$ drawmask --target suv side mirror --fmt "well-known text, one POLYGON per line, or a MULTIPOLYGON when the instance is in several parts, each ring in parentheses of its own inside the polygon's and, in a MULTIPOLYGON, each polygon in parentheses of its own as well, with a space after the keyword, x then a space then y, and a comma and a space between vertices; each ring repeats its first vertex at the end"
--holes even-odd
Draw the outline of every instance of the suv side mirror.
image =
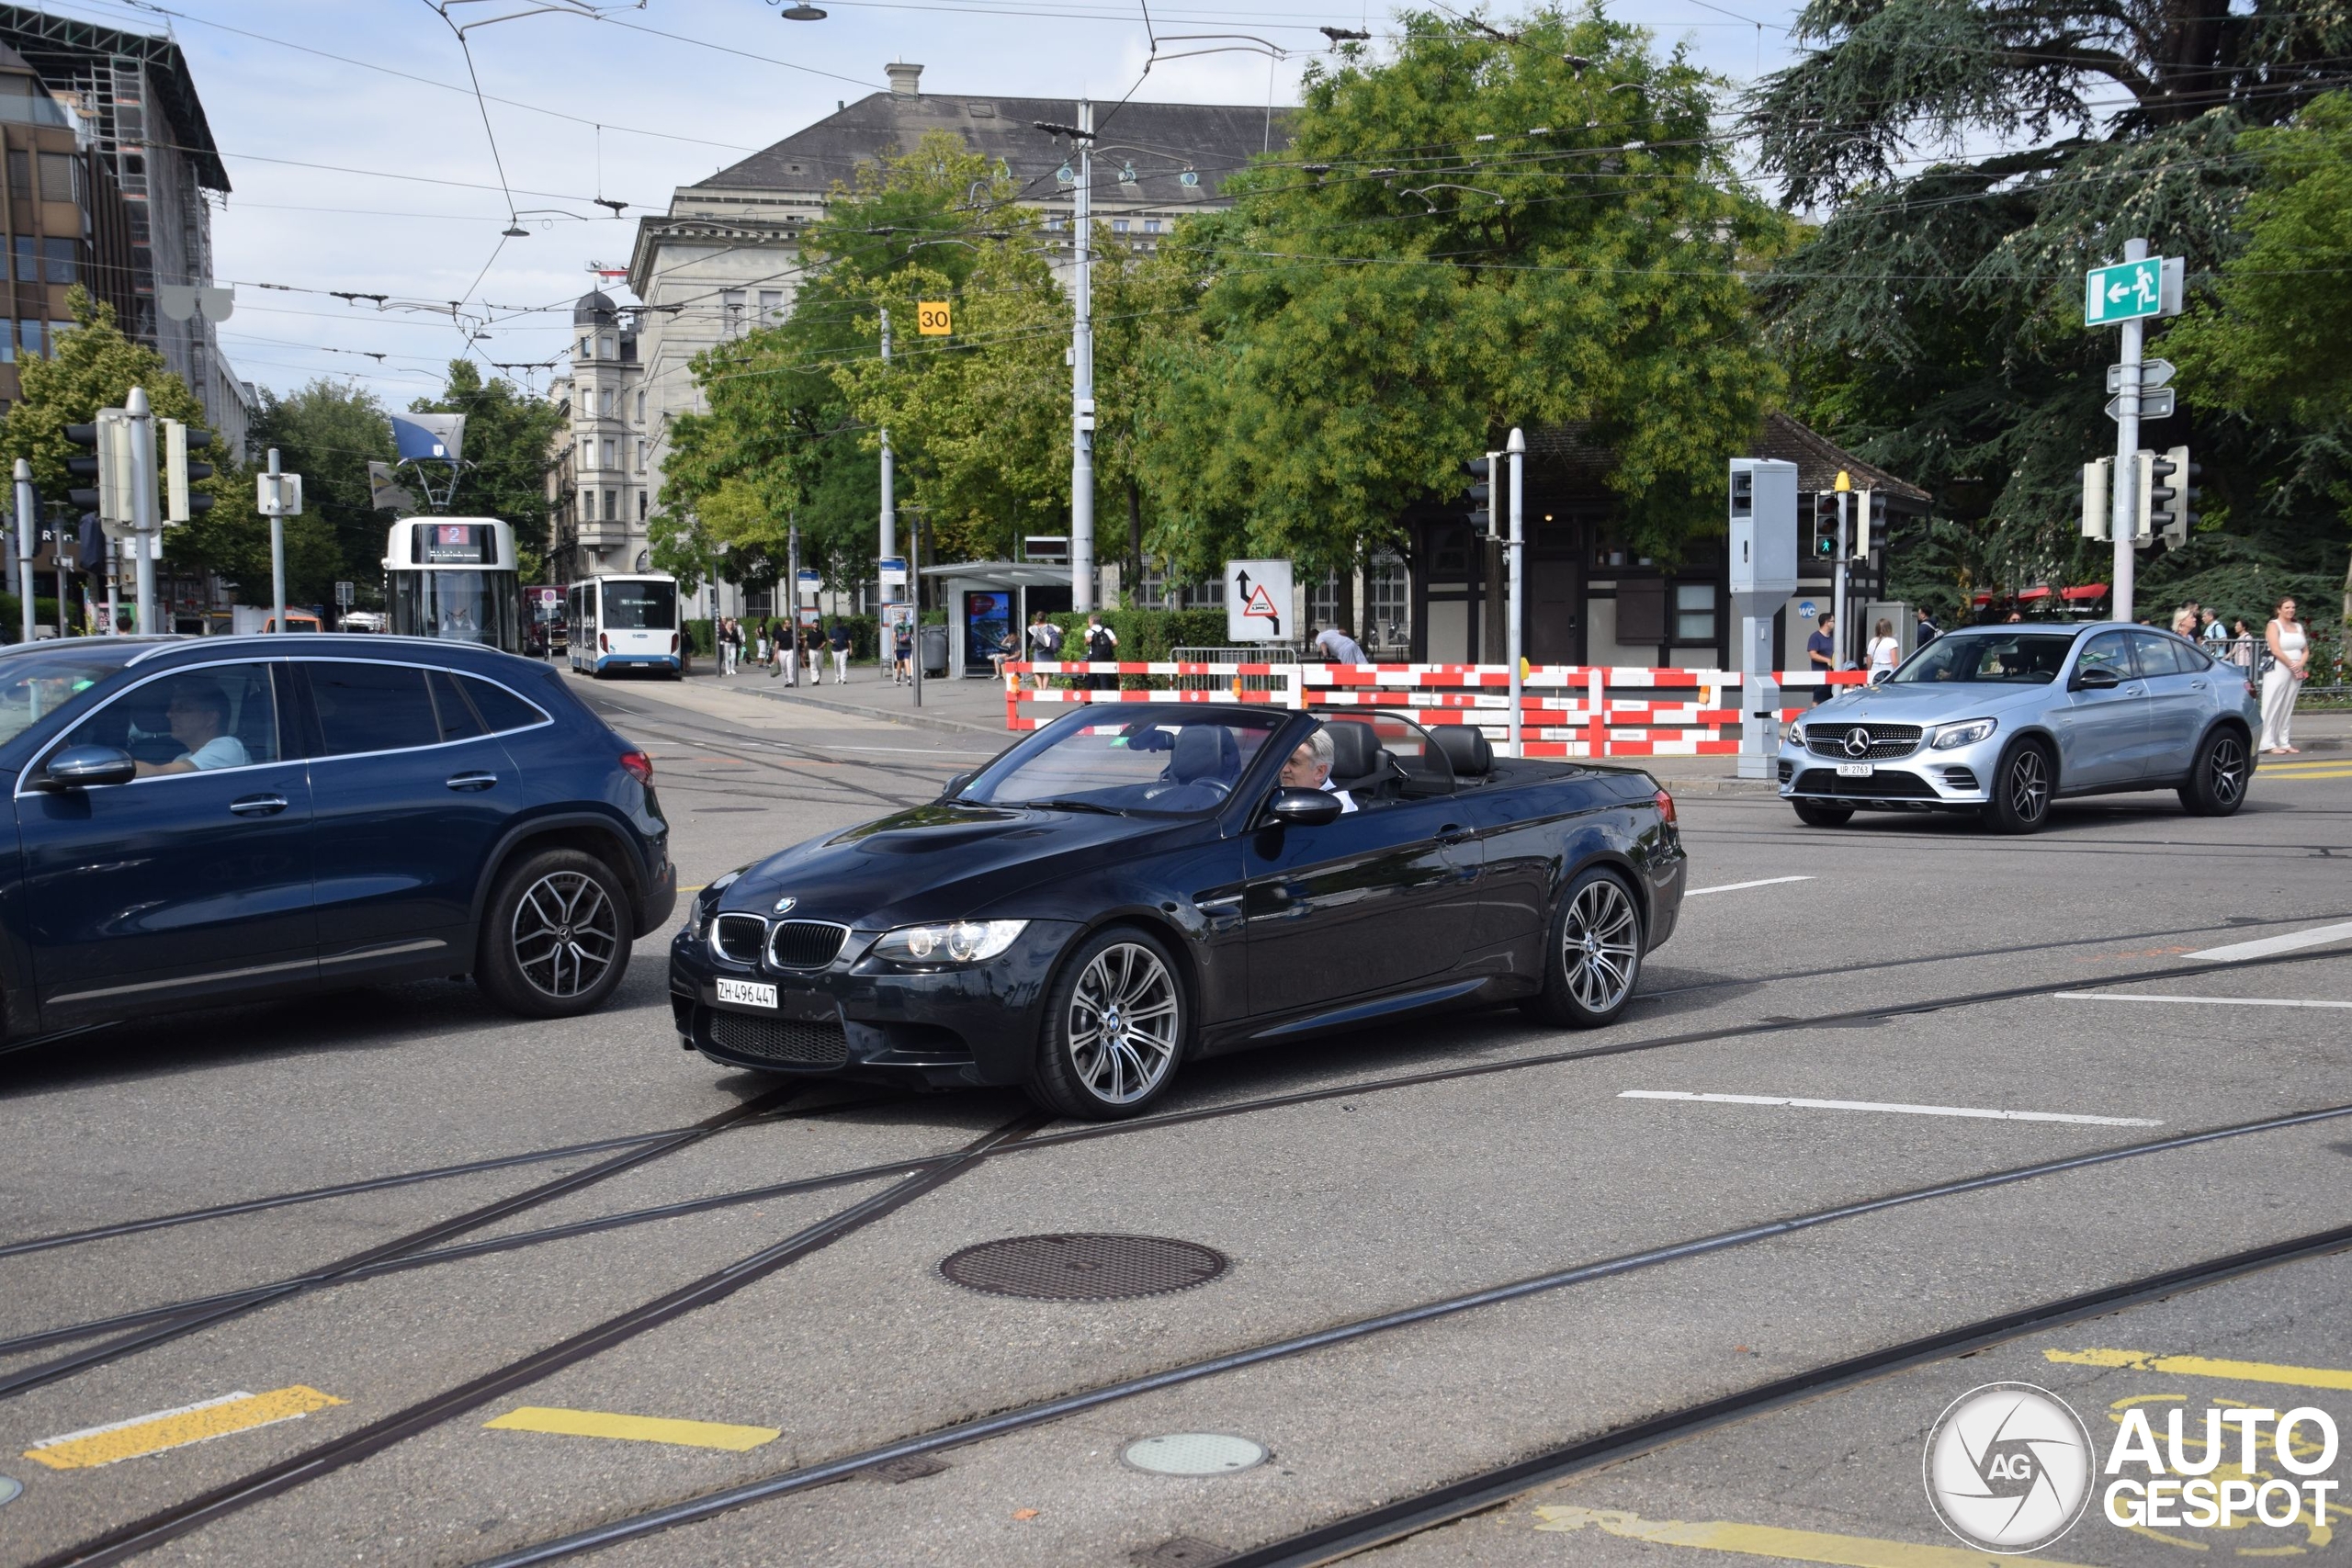
POLYGON ((46 764, 40 784, 43 788, 74 790, 91 786, 127 784, 136 776, 136 764, 130 754, 116 748, 94 745, 68 748, 53 754, 46 764))
POLYGON ((2094 667, 2086 669, 2078 669, 2072 682, 2072 688, 2077 690, 2110 690, 2121 684, 2121 678, 2116 671, 2108 667, 2094 667))
POLYGON ((1343 807, 1336 794, 1318 789, 1283 788, 1277 791, 1269 803, 1268 815, 1275 822, 1302 826, 1318 826, 1335 821, 1342 815, 1343 807))

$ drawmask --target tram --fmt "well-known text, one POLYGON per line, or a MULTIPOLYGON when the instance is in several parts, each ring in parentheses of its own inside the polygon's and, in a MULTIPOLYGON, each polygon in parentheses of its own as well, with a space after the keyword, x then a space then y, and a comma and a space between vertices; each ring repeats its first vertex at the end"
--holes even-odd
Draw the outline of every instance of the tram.
POLYGON ((642 669, 674 679, 684 675, 685 665, 677 581, 667 574, 602 576, 571 584, 568 603, 569 660, 571 670, 602 676, 617 670, 642 669))
POLYGON ((523 620, 517 568, 511 525, 501 520, 479 517, 417 516, 400 519, 391 527, 385 560, 392 634, 471 642, 519 654, 523 645, 523 620))

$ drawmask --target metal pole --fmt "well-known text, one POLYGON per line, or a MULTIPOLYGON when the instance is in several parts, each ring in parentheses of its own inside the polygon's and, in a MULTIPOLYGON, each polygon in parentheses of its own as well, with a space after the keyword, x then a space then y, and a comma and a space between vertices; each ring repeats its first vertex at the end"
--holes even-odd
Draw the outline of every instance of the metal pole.
POLYGON ((1095 423, 1091 296, 1091 157, 1094 118, 1091 100, 1079 103, 1078 173, 1074 218, 1076 234, 1072 360, 1072 477, 1070 558, 1074 613, 1082 615, 1098 609, 1094 519, 1093 431, 1095 423))
MULTIPOLYGON (((798 603, 799 533, 796 515, 788 522, 787 541, 787 564, 786 594, 788 624, 786 635, 790 637, 797 653, 799 641, 798 603)), ((795 685, 799 682, 800 672, 797 656, 794 662, 795 685)))
POLYGON ((108 540, 108 570, 106 587, 107 596, 107 636, 119 636, 119 592, 120 565, 123 552, 120 541, 108 540))
POLYGON ((910 612, 913 618, 911 647, 912 705, 918 709, 922 706, 924 658, 922 620, 921 565, 922 528, 924 512, 918 506, 910 515, 909 568, 910 612))
MULTIPOLYGON (((881 432, 879 483, 880 487, 879 552, 880 558, 888 559, 897 555, 894 486, 894 459, 888 430, 886 426, 881 432)), ((888 312, 884 309, 880 313, 880 351, 882 362, 887 366, 890 358, 891 333, 888 312)), ((881 603, 887 604, 896 602, 895 586, 884 581, 879 583, 881 603)))
POLYGON ((15 507, 17 518, 16 555, 18 564, 18 580, 21 586, 21 641, 29 644, 34 639, 37 580, 31 565, 35 551, 33 540, 36 523, 29 461, 19 458, 14 464, 15 507))
POLYGON ((1843 670, 1849 634, 1847 615, 1849 554, 1850 550, 1849 511, 1851 501, 1850 478, 1842 468, 1837 476, 1838 524, 1837 558, 1834 566, 1833 616, 1837 630, 1833 643, 1832 670, 1843 670))
MULTIPOLYGON (((274 513, 269 520, 273 581, 273 601, 276 630, 282 635, 288 630, 288 621, 284 539, 284 517, 274 513)), ((279 449, 272 448, 267 451, 267 473, 274 477, 281 473, 279 449)), ((276 492, 277 486, 273 482, 271 489, 276 492)))
POLYGON ((157 482, 153 420, 145 389, 134 386, 126 400, 126 410, 132 423, 130 495, 131 522, 136 555, 137 630, 143 636, 154 631, 153 563, 150 540, 159 536, 157 482))
POLYGON ((1508 621, 1509 704, 1509 752, 1514 759, 1522 756, 1522 625, 1524 562, 1522 479, 1526 446, 1521 430, 1514 425, 1505 445, 1509 458, 1508 621))
MULTIPOLYGON (((2121 324, 2121 384, 2119 389, 2117 459, 2112 482, 2110 531, 2113 546, 2111 618, 2127 622, 2134 619, 2136 534, 2138 524, 2137 469, 2143 333, 2143 321, 2135 318, 2121 324)), ((2125 260, 2143 260, 2149 254, 2149 243, 2142 237, 2126 241, 2125 260)))

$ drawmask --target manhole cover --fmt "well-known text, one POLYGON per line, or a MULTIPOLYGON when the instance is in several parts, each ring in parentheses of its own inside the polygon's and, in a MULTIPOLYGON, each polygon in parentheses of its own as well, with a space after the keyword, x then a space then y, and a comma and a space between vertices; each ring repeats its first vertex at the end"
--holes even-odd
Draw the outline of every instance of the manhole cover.
POLYGON ((953 1254, 939 1265, 948 1280, 988 1293, 1039 1299, 1071 1301, 1134 1298, 1186 1290, 1217 1278, 1229 1268, 1229 1259, 1211 1247, 1172 1238, 1102 1234, 1066 1234, 1015 1237, 978 1244, 953 1254))
POLYGON ((1131 1443, 1121 1453, 1122 1461, 1133 1468, 1153 1473, 1178 1476, 1214 1476, 1238 1472, 1262 1463, 1270 1456, 1265 1447, 1250 1439, 1232 1435, 1207 1433, 1182 1433, 1151 1437, 1131 1443))

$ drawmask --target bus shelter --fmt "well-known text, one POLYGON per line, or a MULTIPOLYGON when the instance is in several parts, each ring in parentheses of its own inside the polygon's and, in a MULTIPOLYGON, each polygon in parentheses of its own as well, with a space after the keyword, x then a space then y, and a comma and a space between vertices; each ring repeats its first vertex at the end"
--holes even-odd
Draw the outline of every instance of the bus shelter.
POLYGON ((1016 642, 1015 657, 1026 656, 1021 641, 1032 614, 1060 615, 1072 609, 1072 572, 1069 565, 1025 561, 952 562, 922 568, 922 576, 937 584, 940 602, 947 611, 949 678, 991 675, 990 657, 1008 630, 1016 642))

